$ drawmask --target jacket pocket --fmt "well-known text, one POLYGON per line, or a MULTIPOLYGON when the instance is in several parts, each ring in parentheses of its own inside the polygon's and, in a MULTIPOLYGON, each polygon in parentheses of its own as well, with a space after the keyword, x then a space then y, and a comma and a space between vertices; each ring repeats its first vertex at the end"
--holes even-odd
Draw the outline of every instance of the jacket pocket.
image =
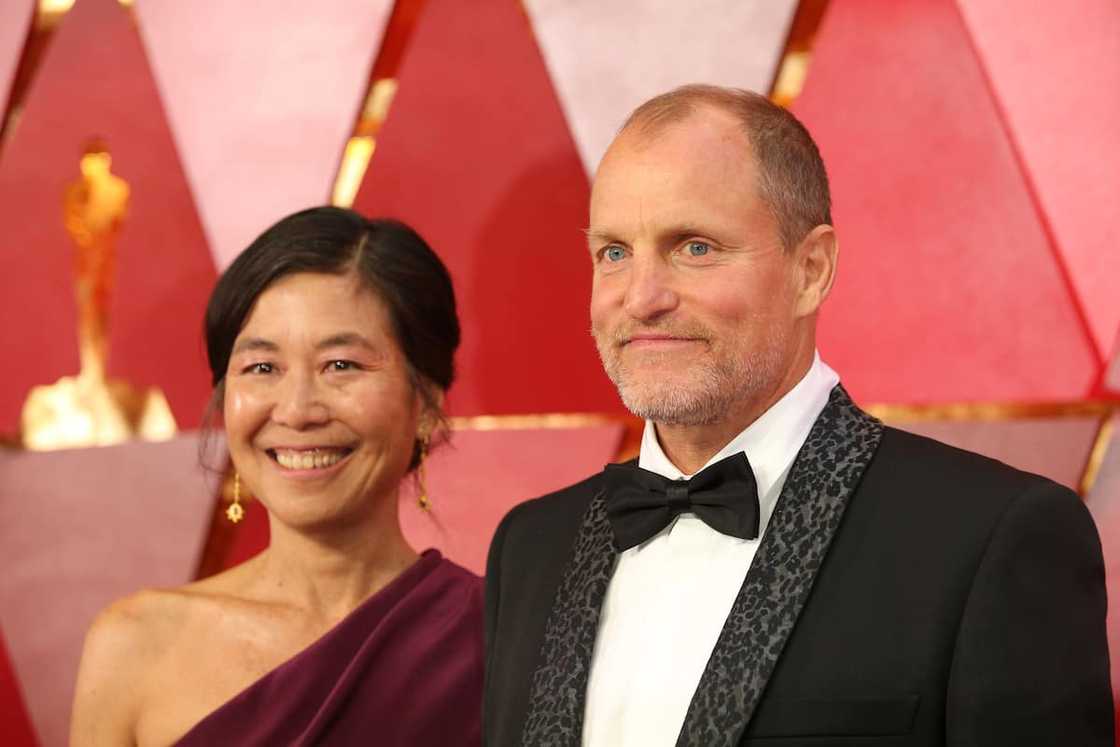
POLYGON ((813 699, 763 698, 746 731, 745 737, 834 736, 890 736, 905 735, 911 732, 920 699, 918 695, 889 697, 869 697, 834 699, 813 699))

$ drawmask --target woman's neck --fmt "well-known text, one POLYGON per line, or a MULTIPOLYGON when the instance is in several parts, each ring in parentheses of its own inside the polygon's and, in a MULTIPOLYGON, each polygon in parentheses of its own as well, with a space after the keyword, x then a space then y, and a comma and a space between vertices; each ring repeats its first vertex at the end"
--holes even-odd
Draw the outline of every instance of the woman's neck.
POLYGON ((270 516, 270 544, 256 559, 254 588, 262 597, 303 609, 312 614, 329 619, 341 619, 372 594, 385 586, 416 561, 418 555, 406 542, 399 527, 396 495, 377 503, 385 508, 362 519, 340 522, 335 526, 310 532, 286 526, 270 516))

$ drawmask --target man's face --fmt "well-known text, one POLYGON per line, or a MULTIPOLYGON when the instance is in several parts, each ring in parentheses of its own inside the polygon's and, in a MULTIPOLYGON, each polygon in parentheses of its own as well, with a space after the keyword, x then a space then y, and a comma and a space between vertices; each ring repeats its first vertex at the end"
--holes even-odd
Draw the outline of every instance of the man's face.
POLYGON ((663 424, 704 425, 715 423, 772 396, 792 363, 796 303, 792 260, 782 247, 776 221, 758 195, 756 168, 740 124, 721 112, 703 110, 650 136, 625 131, 614 143, 599 168, 591 196, 589 239, 594 269, 591 308, 592 332, 605 367, 627 407, 638 416, 663 424))

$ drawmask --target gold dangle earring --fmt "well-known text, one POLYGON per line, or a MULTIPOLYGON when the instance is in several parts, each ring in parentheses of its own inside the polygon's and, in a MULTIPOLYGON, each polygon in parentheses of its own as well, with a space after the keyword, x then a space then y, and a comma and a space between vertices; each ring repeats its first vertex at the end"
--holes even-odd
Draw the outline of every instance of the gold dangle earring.
POLYGON ((426 436, 419 438, 420 448, 420 458, 417 468, 418 496, 417 503, 419 508, 423 511, 427 512, 431 510, 431 502, 427 493, 426 480, 426 462, 429 446, 429 438, 426 436))
POLYGON ((227 519, 232 523, 236 524, 242 520, 244 516, 244 511, 240 501, 241 497, 240 492, 240 478, 239 473, 235 472, 235 476, 232 502, 228 507, 226 511, 227 519))

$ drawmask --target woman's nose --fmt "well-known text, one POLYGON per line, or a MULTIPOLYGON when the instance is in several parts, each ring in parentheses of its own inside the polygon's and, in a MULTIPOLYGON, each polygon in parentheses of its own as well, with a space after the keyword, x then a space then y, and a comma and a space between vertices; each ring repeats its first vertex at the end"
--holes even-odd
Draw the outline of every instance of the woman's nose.
POLYGON ((300 429, 326 422, 329 418, 329 411, 321 395, 321 386, 313 375, 290 370, 283 378, 277 390, 277 398, 273 410, 273 421, 294 429, 300 429))

